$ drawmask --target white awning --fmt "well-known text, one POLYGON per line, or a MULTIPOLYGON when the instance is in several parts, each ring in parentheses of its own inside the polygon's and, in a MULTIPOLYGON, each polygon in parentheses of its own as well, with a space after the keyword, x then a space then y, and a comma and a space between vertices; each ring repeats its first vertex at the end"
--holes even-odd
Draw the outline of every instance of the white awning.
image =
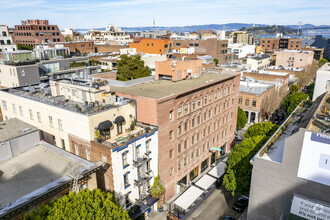
POLYGON ((209 189, 216 181, 216 178, 212 177, 208 175, 204 175, 203 177, 198 180, 198 181, 194 184, 205 190, 209 189))
POLYGON ((208 172, 208 174, 216 178, 220 178, 225 172, 226 164, 222 162, 219 163, 213 168, 208 172))
POLYGON ((185 210, 186 210, 202 195, 204 191, 195 186, 191 186, 181 195, 176 199, 173 203, 178 206, 185 210))

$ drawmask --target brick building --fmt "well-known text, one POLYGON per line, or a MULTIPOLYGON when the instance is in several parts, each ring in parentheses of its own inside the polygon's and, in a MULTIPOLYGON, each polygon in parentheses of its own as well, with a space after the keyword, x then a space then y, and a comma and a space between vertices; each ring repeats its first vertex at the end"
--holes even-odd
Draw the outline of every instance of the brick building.
POLYGON ((172 46, 173 45, 172 40, 168 39, 161 39, 143 38, 137 38, 139 39, 134 39, 134 41, 133 43, 129 43, 129 48, 136 48, 136 52, 138 53, 155 54, 165 54, 170 52, 170 50, 169 50, 172 46))
POLYGON ((15 28, 13 32, 13 39, 16 44, 21 44, 30 46, 35 47, 36 44, 39 44, 43 42, 46 43, 49 41, 52 42, 63 42, 64 38, 59 29, 57 25, 49 25, 48 20, 28 20, 26 21, 22 21, 21 25, 15 25, 15 28))
POLYGON ((281 66, 287 67, 300 68, 304 68, 313 63, 314 52, 312 51, 307 51, 289 50, 285 50, 281 51, 278 51, 276 54, 276 66, 283 65, 281 66))
POLYGON ((216 160, 219 156, 229 152, 234 139, 234 132, 236 128, 238 95, 239 89, 239 73, 206 73, 195 79, 189 79, 176 82, 172 82, 167 80, 159 80, 155 82, 126 87, 117 87, 113 86, 110 88, 119 95, 134 99, 137 101, 137 119, 143 122, 158 125, 159 163, 159 173, 166 189, 165 196, 165 200, 168 200, 182 190, 182 185, 187 186, 216 160), (211 147, 216 147, 221 149, 221 151, 211 151, 211 147))
POLYGON ((262 50, 264 51, 271 50, 284 49, 297 50, 302 48, 302 39, 296 38, 260 38, 259 45, 260 45, 262 50))
POLYGON ((194 52, 200 54, 210 55, 214 58, 218 59, 220 65, 231 61, 235 55, 234 53, 228 53, 228 40, 208 39, 206 40, 173 40, 173 45, 176 47, 188 46, 189 47, 194 47, 194 52))
POLYGON ((155 66, 156 74, 155 76, 157 80, 160 78, 164 77, 168 79, 170 79, 174 82, 178 81, 183 80, 189 77, 197 77, 202 74, 202 61, 201 59, 198 59, 194 60, 189 60, 185 61, 177 60, 171 60, 155 62, 155 66))
POLYGON ((95 43, 94 48, 95 53, 109 53, 113 52, 120 53, 120 50, 123 49, 128 48, 128 46, 122 45, 110 45, 100 44, 96 44, 95 43))
POLYGON ((72 41, 68 42, 61 42, 54 44, 49 44, 50 47, 54 47, 57 45, 64 45, 62 46, 67 47, 70 49, 70 53, 74 54, 78 54, 78 55, 86 53, 90 53, 94 52, 94 42, 92 41, 72 41))

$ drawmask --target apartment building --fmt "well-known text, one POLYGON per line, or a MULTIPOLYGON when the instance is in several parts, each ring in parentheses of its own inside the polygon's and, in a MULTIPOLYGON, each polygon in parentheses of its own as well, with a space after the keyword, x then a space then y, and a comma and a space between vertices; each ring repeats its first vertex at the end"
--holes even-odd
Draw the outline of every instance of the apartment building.
POLYGON ((95 46, 93 41, 72 41, 68 42, 61 42, 53 44, 48 44, 49 47, 58 47, 58 45, 68 48, 69 48, 71 54, 72 53, 74 55, 81 55, 91 53, 95 52, 94 51, 95 46))
POLYGON ((314 101, 321 95, 325 92, 328 92, 330 89, 330 67, 329 63, 326 63, 317 71, 316 76, 314 91, 313 96, 313 101, 314 101))
MULTIPOLYGON (((14 43, 11 35, 9 34, 8 27, 9 26, 0 24, 0 56, 2 51, 17 51, 17 47, 14 43)), ((1 56, 0 57, 1 59, 1 56)))
POLYGON ((244 81, 240 81, 240 89, 238 101, 238 106, 244 110, 249 123, 258 123, 263 121, 267 115, 265 111, 266 105, 271 105, 272 100, 269 100, 271 94, 275 92, 275 86, 271 84, 262 83, 254 80, 246 79, 244 81))
POLYGON ((228 44, 228 53, 232 53, 236 54, 236 58, 238 58, 238 59, 246 57, 249 54, 253 54, 256 52, 256 48, 255 45, 249 45, 241 43, 236 43, 232 44, 228 44))
POLYGON ((164 199, 167 200, 179 193, 183 186, 187 186, 193 181, 222 155, 228 153, 233 143, 237 117, 239 85, 239 73, 214 72, 206 73, 195 79, 188 79, 175 82, 167 80, 162 80, 124 87, 112 86, 111 88, 116 94, 130 98, 135 99, 137 103, 137 117, 139 121, 156 125, 158 126, 159 164, 159 173, 166 189, 164 199), (221 149, 220 151, 211 150, 211 146, 221 149))
POLYGON ((250 70, 262 70, 270 66, 272 62, 272 57, 270 55, 266 54, 260 54, 250 57, 248 57, 246 61, 247 67, 250 70))
POLYGON ((111 91, 107 80, 94 79, 96 80, 68 79, 50 81, 49 84, 38 84, 22 87, 0 90, 1 102, 1 108, 4 119, 8 119, 16 117, 23 121, 39 128, 41 138, 47 142, 88 160, 95 162, 102 160, 105 164, 98 174, 99 188, 113 192, 124 208, 128 208, 137 201, 141 202, 148 197, 150 188, 153 183, 154 177, 158 175, 158 127, 137 122, 136 107, 134 100, 117 96, 111 91))
POLYGON ((129 48, 136 48, 136 52, 138 53, 153 54, 169 54, 173 44, 172 40, 168 39, 160 39, 144 38, 140 38, 138 39, 134 39, 134 42, 129 44, 129 48))
POLYGON ((236 54, 230 53, 228 53, 228 40, 208 39, 206 40, 173 40, 173 46, 176 47, 188 46, 189 47, 194 47, 194 52, 200 55, 209 55, 219 60, 219 65, 232 61, 235 55, 236 54))
POLYGON ((272 71, 278 72, 289 73, 290 75, 290 80, 298 73, 302 72, 305 69, 301 68, 285 67, 281 65, 279 66, 271 66, 266 68, 266 71, 270 71, 274 72, 272 71))
POLYGON ((280 65, 286 67, 301 68, 305 68, 310 65, 312 65, 314 60, 313 59, 314 55, 313 51, 290 50, 282 50, 284 51, 280 51, 276 52, 276 61, 275 65, 278 66, 280 65))
POLYGON ((196 60, 173 60, 161 61, 155 62, 155 73, 156 80, 163 79, 168 79, 174 82, 186 79, 190 77, 193 78, 199 77, 202 73, 202 62, 201 58, 196 60))
POLYGON ((15 28, 13 32, 13 39, 16 45, 17 44, 21 44, 29 46, 35 47, 36 44, 52 42, 63 42, 64 38, 59 29, 57 25, 50 25, 48 21, 49 20, 26 20, 28 21, 23 21, 22 20, 21 25, 15 25, 15 28))
POLYGON ((307 102, 297 107, 295 111, 291 114, 273 136, 264 145, 251 161, 253 165, 249 203, 247 215, 247 219, 325 219, 329 218, 330 203, 330 193, 329 188, 330 182, 329 157, 330 153, 329 144, 329 123, 322 111, 329 106, 329 94, 323 94, 314 101, 312 105, 307 102))
POLYGON ((262 50, 265 51, 271 51, 279 49, 299 50, 302 48, 302 39, 296 38, 260 38, 260 40, 259 45, 260 45, 262 50))
POLYGON ((254 44, 254 37, 250 34, 246 32, 242 31, 236 31, 231 33, 230 32, 229 38, 233 39, 232 40, 232 43, 240 43, 252 45, 254 44))
POLYGON ((88 31, 84 36, 84 39, 90 41, 94 41, 94 43, 100 43, 104 44, 104 43, 108 44, 112 41, 114 41, 118 44, 123 45, 129 45, 127 44, 133 41, 130 37, 131 36, 126 34, 120 28, 112 24, 110 24, 107 26, 105 31, 93 30, 88 31))

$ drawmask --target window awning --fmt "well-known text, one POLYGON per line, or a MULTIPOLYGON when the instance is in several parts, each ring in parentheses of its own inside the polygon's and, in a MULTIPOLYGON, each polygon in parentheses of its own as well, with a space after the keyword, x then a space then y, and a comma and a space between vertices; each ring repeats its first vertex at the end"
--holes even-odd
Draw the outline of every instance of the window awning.
POLYGON ((115 120, 114 121, 115 124, 120 124, 124 122, 125 122, 125 120, 123 116, 117 116, 115 120))
POLYGON ((212 177, 208 175, 204 175, 203 177, 198 180, 195 184, 197 186, 205 190, 207 190, 216 182, 216 178, 212 177))
POLYGON ((220 178, 225 172, 226 164, 227 163, 221 162, 219 163, 213 168, 208 172, 208 174, 216 178, 220 178))
POLYGON ((101 130, 108 129, 109 128, 113 126, 111 125, 113 125, 111 121, 107 120, 105 121, 104 121, 100 123, 99 122, 98 129, 101 130))
POLYGON ((195 186, 191 186, 181 195, 176 199, 173 203, 183 209, 186 210, 202 195, 204 191, 195 186))

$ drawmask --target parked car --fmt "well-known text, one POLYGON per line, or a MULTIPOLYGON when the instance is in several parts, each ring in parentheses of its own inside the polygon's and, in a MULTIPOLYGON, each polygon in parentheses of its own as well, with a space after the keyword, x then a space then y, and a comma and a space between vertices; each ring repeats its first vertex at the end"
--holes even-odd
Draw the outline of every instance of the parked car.
POLYGON ((240 198, 233 204, 232 209, 234 209, 234 210, 239 212, 243 212, 248 205, 249 198, 245 196, 240 196, 242 197, 238 197, 240 198))
POLYGON ((232 216, 226 215, 225 218, 225 220, 234 220, 236 219, 232 216))

